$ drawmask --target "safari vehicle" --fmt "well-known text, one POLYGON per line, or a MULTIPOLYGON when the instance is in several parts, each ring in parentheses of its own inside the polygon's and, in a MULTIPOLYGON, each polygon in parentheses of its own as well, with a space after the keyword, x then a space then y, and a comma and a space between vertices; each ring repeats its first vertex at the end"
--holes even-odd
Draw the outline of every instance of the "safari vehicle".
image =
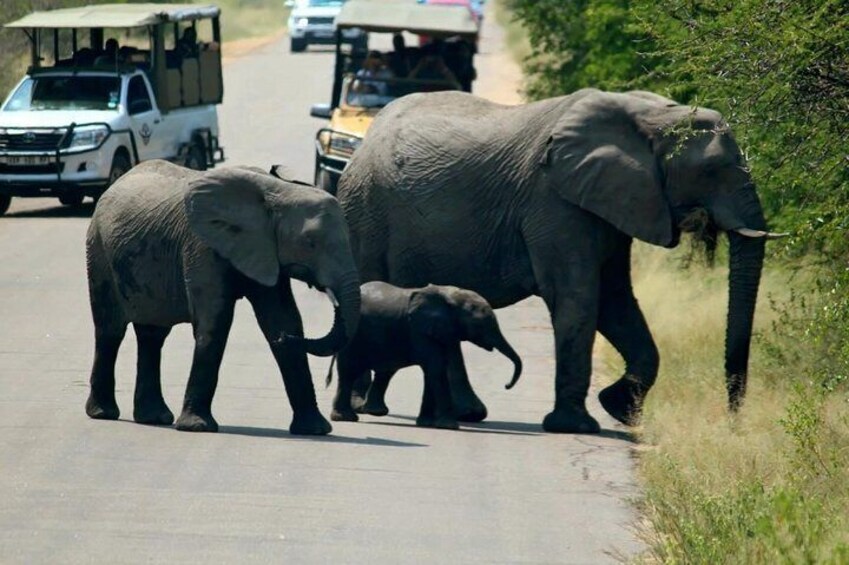
MULTIPOLYGON (((286 0, 285 5, 291 9, 287 23, 287 27, 290 39, 290 52, 304 52, 310 44, 322 45, 335 43, 335 19, 346 0, 286 0)), ((343 41, 355 44, 357 48, 365 49, 368 44, 368 35, 362 30, 355 28, 345 30, 342 35, 343 41)))
POLYGON ((431 7, 412 0, 348 0, 336 18, 336 52, 333 89, 330 104, 313 104, 310 113, 313 117, 329 120, 329 124, 318 131, 315 140, 315 184, 333 194, 340 176, 378 112, 395 99, 410 93, 446 90, 464 90, 470 92, 474 74, 473 60, 478 31, 478 26, 469 10, 462 6, 431 7), (393 48, 385 52, 371 51, 367 53, 345 45, 342 39, 346 29, 361 28, 370 34, 372 46, 376 36, 387 44, 392 40, 393 48), (409 47, 401 44, 404 32, 429 38, 427 44, 421 47, 409 47))
POLYGON ((86 195, 96 199, 114 181, 138 162, 159 157, 196 169, 206 169, 223 160, 216 109, 224 94, 221 67, 219 11, 217 6, 186 4, 108 4, 34 12, 4 27, 22 29, 31 43, 31 67, 0 108, 0 213, 7 211, 12 197, 57 196, 64 205, 79 205, 86 195))

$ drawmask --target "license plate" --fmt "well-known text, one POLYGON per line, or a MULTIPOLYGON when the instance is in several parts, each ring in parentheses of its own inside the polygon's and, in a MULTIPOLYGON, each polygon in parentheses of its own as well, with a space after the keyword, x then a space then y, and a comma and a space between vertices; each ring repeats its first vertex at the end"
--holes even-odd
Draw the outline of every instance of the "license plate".
POLYGON ((0 156, 0 163, 11 165, 41 165, 50 163, 54 159, 48 155, 8 155, 6 156, 0 156))

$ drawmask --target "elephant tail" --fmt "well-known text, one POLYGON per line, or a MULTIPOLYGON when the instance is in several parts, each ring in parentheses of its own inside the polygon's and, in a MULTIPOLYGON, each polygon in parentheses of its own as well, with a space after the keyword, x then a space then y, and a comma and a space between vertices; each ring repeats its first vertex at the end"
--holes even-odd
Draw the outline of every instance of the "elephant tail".
POLYGON ((332 381, 332 377, 333 369, 336 359, 336 355, 332 355, 331 362, 329 366, 325 381, 325 384, 326 388, 329 387, 332 381))

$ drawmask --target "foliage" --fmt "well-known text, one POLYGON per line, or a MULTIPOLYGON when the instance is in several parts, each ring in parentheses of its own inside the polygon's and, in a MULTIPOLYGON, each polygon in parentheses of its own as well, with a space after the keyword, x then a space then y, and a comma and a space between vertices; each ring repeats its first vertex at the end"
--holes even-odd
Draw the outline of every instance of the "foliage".
MULTIPOLYGON (((517 18, 526 28, 533 51, 524 61, 531 98, 564 94, 585 87, 652 90, 683 102, 715 108, 724 114, 744 150, 772 228, 793 234, 789 239, 771 243, 767 280, 779 286, 770 303, 759 306, 757 317, 772 316, 772 328, 762 328, 753 351, 752 390, 739 422, 709 419, 713 433, 692 415, 705 413, 705 398, 715 395, 716 366, 702 360, 711 338, 720 359, 722 320, 707 322, 693 314, 685 325, 678 319, 666 326, 649 320, 662 350, 661 376, 647 404, 644 440, 659 447, 642 457, 640 466, 647 483, 646 510, 655 528, 650 552, 663 562, 846 562, 849 558, 849 528, 844 515, 849 503, 849 419, 846 415, 849 375, 849 107, 849 3, 840 0, 508 0, 517 18), (691 386, 712 388, 692 395, 691 386), (687 341, 685 336, 698 331, 698 338, 687 341), (677 380, 687 375, 686 387, 677 380)), ((714 290, 703 272, 691 272, 689 281, 665 292, 653 308, 644 293, 658 292, 666 275, 661 268, 644 280, 640 298, 649 318, 662 316, 669 297, 685 286, 695 287, 699 298, 670 312, 688 312, 714 290)))

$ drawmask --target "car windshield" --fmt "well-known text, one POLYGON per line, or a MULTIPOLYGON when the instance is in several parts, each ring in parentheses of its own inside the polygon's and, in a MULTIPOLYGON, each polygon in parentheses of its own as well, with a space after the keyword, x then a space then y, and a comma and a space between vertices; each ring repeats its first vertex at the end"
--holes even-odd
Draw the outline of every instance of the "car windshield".
POLYGON ((453 82, 446 80, 430 80, 396 79, 369 77, 357 77, 350 80, 345 99, 347 106, 366 108, 381 108, 399 97, 416 92, 431 92, 457 89, 457 85, 453 82))
POLYGON ((120 94, 121 78, 113 76, 44 76, 26 79, 17 89, 4 107, 2 111, 74 110, 113 110, 118 108, 120 94))
POLYGON ((345 0, 308 0, 308 7, 341 7, 345 0))

